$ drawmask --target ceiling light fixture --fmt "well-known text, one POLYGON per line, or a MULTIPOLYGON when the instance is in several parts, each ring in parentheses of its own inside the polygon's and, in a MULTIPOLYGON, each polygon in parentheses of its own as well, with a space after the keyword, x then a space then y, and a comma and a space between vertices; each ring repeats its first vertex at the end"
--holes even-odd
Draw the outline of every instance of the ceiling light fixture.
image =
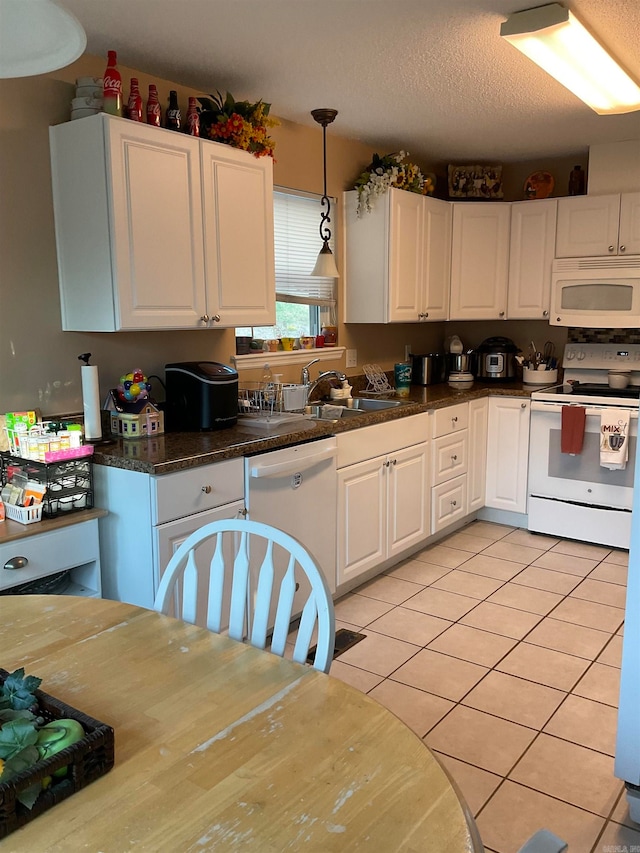
POLYGON ((81 56, 86 46, 86 33, 76 17, 50 0, 0 0, 0 79, 19 78, 43 74, 69 65, 81 56))
POLYGON ((514 13, 501 25, 500 34, 600 115, 627 113, 640 109, 640 88, 616 62, 570 11, 556 2, 547 5, 514 13))
POLYGON ((322 126, 323 130, 323 196, 321 200, 322 210, 319 231, 323 244, 311 276, 339 278, 339 274, 333 253, 328 245, 331 238, 331 231, 329 227, 330 219, 330 202, 327 192, 326 163, 326 126, 333 122, 337 115, 337 110, 327 108, 311 110, 311 114, 314 120, 322 126))

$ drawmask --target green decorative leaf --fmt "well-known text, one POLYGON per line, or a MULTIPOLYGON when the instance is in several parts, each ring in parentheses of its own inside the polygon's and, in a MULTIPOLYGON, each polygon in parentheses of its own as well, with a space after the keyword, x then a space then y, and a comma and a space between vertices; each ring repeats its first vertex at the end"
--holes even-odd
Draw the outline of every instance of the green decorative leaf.
POLYGON ((6 760, 14 757, 23 749, 36 743, 38 736, 34 723, 23 719, 6 722, 0 729, 0 758, 6 760))
POLYGON ((24 668, 20 668, 7 676, 1 691, 3 697, 9 700, 10 707, 16 709, 26 709, 32 707, 36 702, 35 691, 40 685, 42 680, 34 676, 25 676, 24 668))
POLYGON ((24 709, 16 710, 9 708, 0 709, 0 725, 8 721, 18 719, 30 720, 36 723, 38 719, 30 709, 24 709))

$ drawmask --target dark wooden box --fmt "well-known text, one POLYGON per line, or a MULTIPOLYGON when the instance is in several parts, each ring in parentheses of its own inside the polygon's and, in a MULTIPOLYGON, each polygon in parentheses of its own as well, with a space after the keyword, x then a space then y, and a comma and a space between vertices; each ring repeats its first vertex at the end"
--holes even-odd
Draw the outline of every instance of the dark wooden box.
MULTIPOLYGON (((5 838, 10 833, 30 821, 109 771, 114 765, 114 733, 112 728, 88 716, 59 700, 37 689, 35 693, 39 707, 38 713, 47 723, 60 718, 75 719, 82 725, 86 733, 84 738, 53 756, 38 763, 14 777, 9 781, 0 783, 0 838, 5 838), (64 766, 68 767, 66 776, 62 778, 53 777, 51 785, 39 795, 32 809, 28 809, 17 800, 18 793, 52 775, 54 771, 64 766)), ((4 682, 8 674, 6 670, 0 669, 0 683, 4 682)))

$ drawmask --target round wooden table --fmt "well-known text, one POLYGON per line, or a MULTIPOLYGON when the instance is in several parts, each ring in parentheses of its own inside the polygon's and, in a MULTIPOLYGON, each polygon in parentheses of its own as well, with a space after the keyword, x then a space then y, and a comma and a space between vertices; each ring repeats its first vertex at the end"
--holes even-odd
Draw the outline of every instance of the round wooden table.
POLYGON ((483 850, 473 822, 440 764, 416 735, 380 704, 335 678, 160 614, 110 600, 57 596, 0 596, 0 667, 10 671, 24 665, 26 672, 44 679, 40 689, 115 729, 115 768, 9 836, 2 846, 13 852, 98 851, 105 853, 242 849, 264 851, 409 851, 432 853, 483 850))

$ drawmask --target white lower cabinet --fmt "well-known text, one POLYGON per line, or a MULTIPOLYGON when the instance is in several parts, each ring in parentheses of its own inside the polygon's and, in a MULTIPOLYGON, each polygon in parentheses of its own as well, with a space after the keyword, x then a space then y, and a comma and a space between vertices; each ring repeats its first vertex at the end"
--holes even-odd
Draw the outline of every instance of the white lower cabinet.
POLYGON ((338 462, 337 583, 339 588, 363 575, 377 566, 429 537, 429 495, 428 414, 421 415, 364 428, 338 436, 338 462))
MULTIPOLYGON (((160 525, 155 528, 154 551, 157 556, 154 562, 154 575, 157 569, 159 581, 169 561, 178 547, 194 532, 203 526, 215 521, 238 517, 244 508, 244 501, 235 501, 214 509, 183 518, 160 525)), ((200 587, 197 598, 197 611, 196 624, 206 628, 208 585, 204 576, 199 578, 200 587)), ((231 585, 229 576, 223 592, 223 616, 228 614, 231 596, 231 585)), ((205 544, 201 553, 203 564, 213 558, 214 543, 205 544)), ((225 553, 227 561, 233 559, 230 546, 232 540, 228 540, 225 553)), ((223 630, 228 628, 228 621, 220 626, 223 630)))
POLYGON ((432 532, 436 533, 467 515, 467 480, 469 437, 468 429, 469 419, 469 407, 467 402, 436 410, 433 415, 432 430, 432 475, 431 480, 432 532))
POLYGON ((494 396, 489 398, 486 477, 486 507, 526 514, 527 502, 528 452, 530 416, 530 401, 519 397, 494 396))
POLYGON ((487 397, 469 401, 468 431, 469 435, 469 459, 467 471, 467 513, 472 513, 482 508, 485 504, 486 482, 487 452, 488 411, 489 405, 487 397))
POLYGON ((467 493, 467 478, 465 474, 432 487, 433 533, 438 532, 466 515, 467 493))
POLYGON ((0 591, 5 593, 20 585, 46 579, 59 572, 70 570, 70 584, 62 591, 67 595, 101 597, 101 574, 98 529, 98 518, 83 519, 83 513, 77 513, 73 524, 36 533, 40 525, 33 525, 25 530, 25 536, 7 541, 0 541, 0 591))
POLYGON ((94 483, 97 503, 109 509, 109 515, 100 521, 101 549, 104 597, 152 608, 161 574, 174 551, 188 535, 205 524, 218 519, 236 517, 244 508, 244 460, 240 458, 159 476, 102 465, 94 465, 94 483))

